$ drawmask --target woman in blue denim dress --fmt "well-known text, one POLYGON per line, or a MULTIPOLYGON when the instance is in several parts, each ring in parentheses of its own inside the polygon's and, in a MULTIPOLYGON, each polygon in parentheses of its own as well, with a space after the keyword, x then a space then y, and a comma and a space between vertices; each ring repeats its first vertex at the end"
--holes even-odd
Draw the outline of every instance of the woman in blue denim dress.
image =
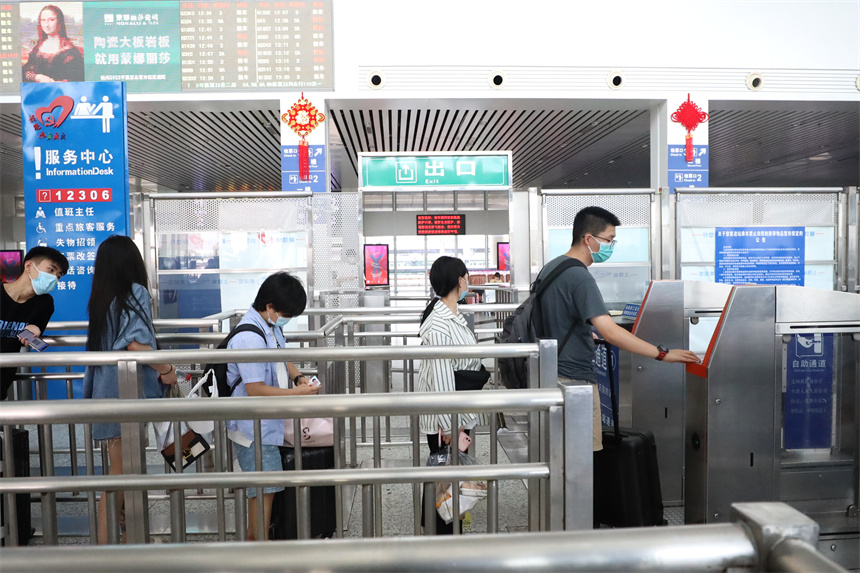
MULTIPOLYGON (((87 351, 150 351, 157 347, 152 321, 151 306, 146 269, 138 248, 129 237, 114 235, 105 240, 97 250, 91 294, 88 306, 89 317, 87 351)), ((116 365, 87 366, 82 390, 85 398, 106 399, 119 398, 118 370, 116 365)), ((140 370, 143 396, 147 398, 161 398, 167 386, 176 383, 175 369, 169 364, 142 365, 140 370)), ((93 439, 107 442, 109 458, 109 475, 123 474, 120 423, 96 423, 92 425, 93 439)), ((103 491, 98 508, 98 544, 106 544, 108 539, 107 515, 103 491)), ((122 508, 123 494, 118 492, 118 503, 122 508)))

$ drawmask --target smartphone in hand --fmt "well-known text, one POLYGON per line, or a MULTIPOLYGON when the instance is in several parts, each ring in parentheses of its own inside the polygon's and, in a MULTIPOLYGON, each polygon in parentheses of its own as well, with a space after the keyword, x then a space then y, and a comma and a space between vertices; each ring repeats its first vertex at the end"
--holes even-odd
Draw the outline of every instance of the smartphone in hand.
POLYGON ((48 347, 48 344, 41 339, 35 336, 30 330, 24 329, 17 335, 27 341, 30 347, 37 351, 41 352, 43 350, 48 347))

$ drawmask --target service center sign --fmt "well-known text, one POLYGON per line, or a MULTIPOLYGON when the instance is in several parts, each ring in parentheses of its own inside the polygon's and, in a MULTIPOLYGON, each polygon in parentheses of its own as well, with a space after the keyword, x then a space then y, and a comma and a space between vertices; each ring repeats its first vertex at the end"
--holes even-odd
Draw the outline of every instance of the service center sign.
POLYGON ((27 83, 21 85, 26 231, 27 249, 40 245, 56 248, 69 259, 69 270, 54 292, 55 310, 52 320, 86 320, 86 309, 91 287, 97 246, 106 238, 113 234, 128 235, 129 200, 127 147, 126 86, 120 82, 58 82, 49 84, 27 83))

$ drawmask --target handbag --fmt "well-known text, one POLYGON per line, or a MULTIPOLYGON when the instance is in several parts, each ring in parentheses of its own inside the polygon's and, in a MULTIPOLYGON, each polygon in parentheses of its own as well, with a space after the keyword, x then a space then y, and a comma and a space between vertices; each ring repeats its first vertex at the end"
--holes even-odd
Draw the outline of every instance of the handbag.
POLYGON ((455 391, 461 391, 482 390, 490 378, 490 373, 482 364, 479 370, 458 370, 454 371, 455 383, 455 391))
MULTIPOLYGON (((333 446, 333 418, 300 418, 301 447, 318 447, 333 446)), ((294 419, 284 419, 284 445, 293 448, 295 444, 294 427, 294 419)), ((284 363, 278 363, 276 368, 279 387, 284 388, 290 388, 291 382, 284 363)))
MULTIPOLYGON (((180 440, 183 469, 190 465, 205 453, 211 449, 210 443, 214 429, 214 421, 180 421, 180 428, 181 436, 180 440)), ((172 421, 153 422, 153 429, 155 434, 157 447, 164 458, 174 471, 176 470, 175 460, 176 456, 176 449, 172 421)), ((214 372, 210 371, 198 381, 199 382, 184 397, 178 383, 171 386, 166 397, 195 399, 203 397, 201 391, 206 384, 210 383, 212 387, 209 391, 214 398, 218 396, 217 384, 215 382, 214 372)))

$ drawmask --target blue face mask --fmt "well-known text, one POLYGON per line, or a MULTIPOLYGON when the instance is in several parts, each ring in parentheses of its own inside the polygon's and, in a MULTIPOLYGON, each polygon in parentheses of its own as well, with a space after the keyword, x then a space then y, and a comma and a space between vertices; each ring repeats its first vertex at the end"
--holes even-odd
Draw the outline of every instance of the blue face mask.
POLYGON ((605 243, 595 238, 595 239, 600 245, 598 252, 592 252, 589 246, 589 252, 591 253, 593 261, 597 263, 601 263, 607 261, 611 256, 613 252, 613 247, 614 247, 612 243, 605 243))
POLYGON ((273 322, 269 316, 267 319, 267 321, 270 325, 282 328, 288 324, 289 324, 293 317, 284 317, 278 316, 277 320, 273 322))
POLYGON ((38 274, 34 280, 28 273, 28 275, 31 279, 32 286, 36 295, 41 295, 46 294, 54 290, 58 283, 58 278, 53 274, 41 271, 34 265, 38 274))

